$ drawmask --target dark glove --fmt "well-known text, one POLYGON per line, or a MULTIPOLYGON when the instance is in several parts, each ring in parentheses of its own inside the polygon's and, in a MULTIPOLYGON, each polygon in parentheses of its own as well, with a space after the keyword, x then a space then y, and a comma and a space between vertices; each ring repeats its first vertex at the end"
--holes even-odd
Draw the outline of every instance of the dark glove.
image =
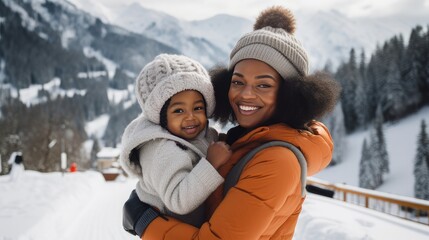
POLYGON ((126 231, 133 235, 138 235, 140 238, 147 227, 156 217, 160 216, 160 213, 149 205, 141 201, 137 195, 135 190, 133 190, 129 198, 125 203, 123 207, 123 226, 126 231))

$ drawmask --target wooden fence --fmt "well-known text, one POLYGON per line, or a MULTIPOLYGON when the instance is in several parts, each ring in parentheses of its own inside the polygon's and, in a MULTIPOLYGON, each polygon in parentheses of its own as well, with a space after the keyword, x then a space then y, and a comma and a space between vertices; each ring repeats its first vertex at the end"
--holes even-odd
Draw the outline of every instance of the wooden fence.
POLYGON ((335 192, 333 198, 339 200, 372 209, 401 218, 424 224, 429 225, 429 201, 408 197, 385 193, 351 186, 344 184, 334 184, 314 178, 308 178, 306 183, 319 187, 331 190, 335 192))

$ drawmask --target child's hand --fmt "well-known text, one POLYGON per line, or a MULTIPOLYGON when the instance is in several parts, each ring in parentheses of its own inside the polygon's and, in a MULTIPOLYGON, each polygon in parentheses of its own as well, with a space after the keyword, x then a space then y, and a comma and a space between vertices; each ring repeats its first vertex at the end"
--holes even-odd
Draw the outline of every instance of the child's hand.
POLYGON ((219 142, 215 142, 211 143, 208 149, 207 154, 207 160, 212 164, 215 169, 217 169, 222 165, 228 161, 231 156, 232 153, 230 149, 229 145, 222 141, 217 141, 219 142))

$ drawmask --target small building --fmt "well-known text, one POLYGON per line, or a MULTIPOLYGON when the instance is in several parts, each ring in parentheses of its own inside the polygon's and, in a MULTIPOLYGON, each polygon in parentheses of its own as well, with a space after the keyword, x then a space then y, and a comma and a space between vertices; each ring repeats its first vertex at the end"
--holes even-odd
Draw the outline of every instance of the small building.
POLYGON ((106 181, 112 181, 114 180, 121 174, 122 170, 118 161, 120 153, 120 149, 116 148, 106 147, 101 149, 102 150, 97 153, 97 168, 103 175, 106 181))
POLYGON ((120 153, 120 149, 116 148, 107 147, 103 147, 97 154, 97 170, 101 172, 105 171, 111 168, 119 168, 120 165, 119 165, 118 161, 120 153))

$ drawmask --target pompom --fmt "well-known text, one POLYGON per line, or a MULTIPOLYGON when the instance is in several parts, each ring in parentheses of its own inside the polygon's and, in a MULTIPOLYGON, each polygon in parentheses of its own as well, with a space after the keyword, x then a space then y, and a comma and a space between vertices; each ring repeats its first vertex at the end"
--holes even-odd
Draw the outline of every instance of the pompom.
POLYGON ((275 6, 267 9, 260 13, 254 25, 254 30, 262 29, 264 27, 269 26, 275 28, 281 28, 291 34, 295 33, 295 19, 293 13, 289 9, 279 6, 275 6))

